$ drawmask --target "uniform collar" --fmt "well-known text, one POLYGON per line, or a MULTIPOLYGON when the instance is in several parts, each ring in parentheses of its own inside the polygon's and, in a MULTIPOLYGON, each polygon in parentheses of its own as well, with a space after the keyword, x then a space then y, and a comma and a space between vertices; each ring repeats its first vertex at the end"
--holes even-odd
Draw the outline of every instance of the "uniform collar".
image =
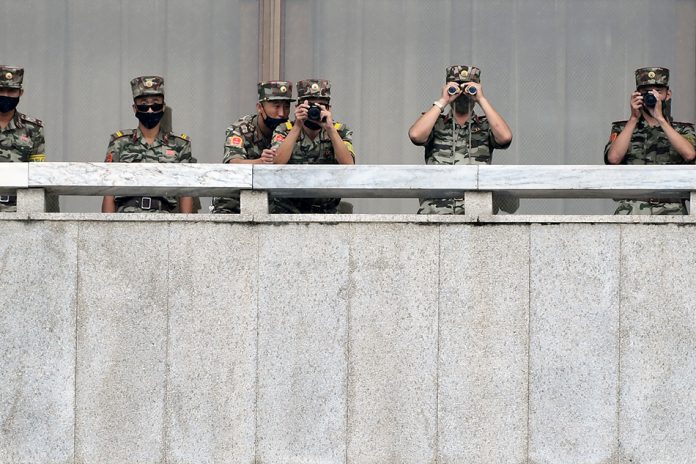
MULTIPOLYGON (((161 130, 161 125, 160 128, 152 146, 157 146, 169 143, 168 142, 169 134, 165 133, 161 130)), ((144 145, 148 145, 139 126, 133 133, 133 141, 138 142, 144 145)))

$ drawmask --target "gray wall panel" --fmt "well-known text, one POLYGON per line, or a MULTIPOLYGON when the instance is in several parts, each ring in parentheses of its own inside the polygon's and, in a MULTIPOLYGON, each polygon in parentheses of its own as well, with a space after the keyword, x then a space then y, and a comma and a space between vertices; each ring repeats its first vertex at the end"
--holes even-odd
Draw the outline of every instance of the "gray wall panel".
POLYGON ((169 229, 156 222, 144 223, 128 222, 115 224, 105 223, 81 224, 79 232, 79 285, 78 302, 76 406, 76 460, 81 463, 161 462, 164 457, 164 428, 168 316, 168 255, 169 229))
POLYGON ((273 226, 259 226, 259 277, 257 449, 257 459, 262 463, 345 463, 346 448, 347 320, 349 273, 349 225, 290 224, 281 227, 273 226))
POLYGON ((696 236, 689 228, 667 225, 637 227, 627 225, 622 227, 621 268, 621 361, 620 436, 622 447, 622 462, 656 462, 679 463, 696 461, 696 390, 694 386, 696 375, 696 291, 689 281, 696 270, 696 236))
POLYGON ((441 225, 440 248, 440 285, 439 442, 440 463, 523 463, 527 456, 528 382, 529 244, 529 226, 484 227, 465 225, 441 225))
POLYGON ((73 458, 74 421, 75 323, 77 272, 77 225, 62 223, 49 224, 2 221, 0 225, 0 332, 0 463, 70 463, 73 458))
POLYGON ((215 224, 186 223, 170 225, 169 288, 169 313, 167 404, 167 463, 253 462, 254 457, 256 380, 257 286, 258 265, 256 228, 248 225, 219 223, 215 224), (199 254, 195 246, 203 242, 211 253, 199 254))
POLYGON ((619 363, 618 342, 619 306, 619 240, 620 230, 618 225, 565 225, 531 225, 530 297, 529 400, 530 405, 529 458, 534 463, 609 463, 618 453, 618 401, 619 363))
POLYGON ((349 301, 348 441, 348 463, 369 463, 392 462, 420 464, 436 462, 437 408, 437 312, 439 245, 437 226, 415 228, 398 224, 351 225, 350 242, 350 286, 347 290, 349 301))

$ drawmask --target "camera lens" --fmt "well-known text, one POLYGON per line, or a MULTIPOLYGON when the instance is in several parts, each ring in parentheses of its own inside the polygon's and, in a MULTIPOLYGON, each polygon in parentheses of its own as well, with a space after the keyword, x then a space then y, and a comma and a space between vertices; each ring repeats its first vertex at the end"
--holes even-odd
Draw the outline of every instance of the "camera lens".
POLYGON ((656 106, 657 100, 655 96, 651 93, 647 92, 642 94, 643 98, 643 103, 645 107, 652 108, 656 106))
POLYGON ((319 106, 315 105, 310 105, 309 109, 308 110, 308 117, 307 115, 308 120, 319 122, 321 117, 321 109, 319 106))

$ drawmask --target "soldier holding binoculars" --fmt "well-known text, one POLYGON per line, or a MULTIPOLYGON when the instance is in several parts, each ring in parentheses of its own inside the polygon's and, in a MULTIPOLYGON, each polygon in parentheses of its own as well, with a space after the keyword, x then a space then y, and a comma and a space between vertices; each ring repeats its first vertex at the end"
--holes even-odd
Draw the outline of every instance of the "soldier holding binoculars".
MULTIPOLYGON (((693 124, 673 121, 670 113, 672 92, 669 88, 669 69, 657 67, 648 67, 635 70, 636 89, 630 96, 631 115, 627 121, 618 121, 613 123, 610 138, 605 148, 604 155, 606 164, 663 165, 692 163, 696 156, 696 137, 693 124)), ((644 201, 636 200, 621 200, 614 214, 673 215, 687 214, 685 200, 676 198, 674 199, 657 199, 644 201)))
MULTIPOLYGON (((433 102, 433 106, 419 117, 409 130, 409 137, 414 144, 425 147, 425 159, 427 165, 491 164, 493 150, 497 148, 506 149, 512 141, 512 133, 508 125, 484 96, 480 81, 480 68, 465 66, 449 66, 446 71, 446 83, 442 88, 440 99, 433 102), (473 112, 476 102, 481 107, 485 116, 478 116, 473 112), (452 109, 447 115, 443 112, 448 104, 452 109)), ((464 202, 462 197, 452 199, 421 199, 418 214, 464 214, 464 202)))

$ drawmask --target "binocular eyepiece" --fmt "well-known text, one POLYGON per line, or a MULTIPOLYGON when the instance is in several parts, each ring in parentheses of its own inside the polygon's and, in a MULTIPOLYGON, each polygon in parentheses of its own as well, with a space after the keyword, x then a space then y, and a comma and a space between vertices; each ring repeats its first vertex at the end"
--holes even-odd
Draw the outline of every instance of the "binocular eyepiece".
POLYGON ((467 93, 470 97, 476 95, 477 91, 476 87, 472 86, 468 86, 468 88, 466 84, 453 84, 448 87, 447 91, 450 96, 455 95, 463 91, 467 93))
POLYGON ((648 108, 652 108, 656 107, 657 99, 652 93, 648 92, 644 92, 643 94, 642 92, 643 101, 643 105, 648 108))

